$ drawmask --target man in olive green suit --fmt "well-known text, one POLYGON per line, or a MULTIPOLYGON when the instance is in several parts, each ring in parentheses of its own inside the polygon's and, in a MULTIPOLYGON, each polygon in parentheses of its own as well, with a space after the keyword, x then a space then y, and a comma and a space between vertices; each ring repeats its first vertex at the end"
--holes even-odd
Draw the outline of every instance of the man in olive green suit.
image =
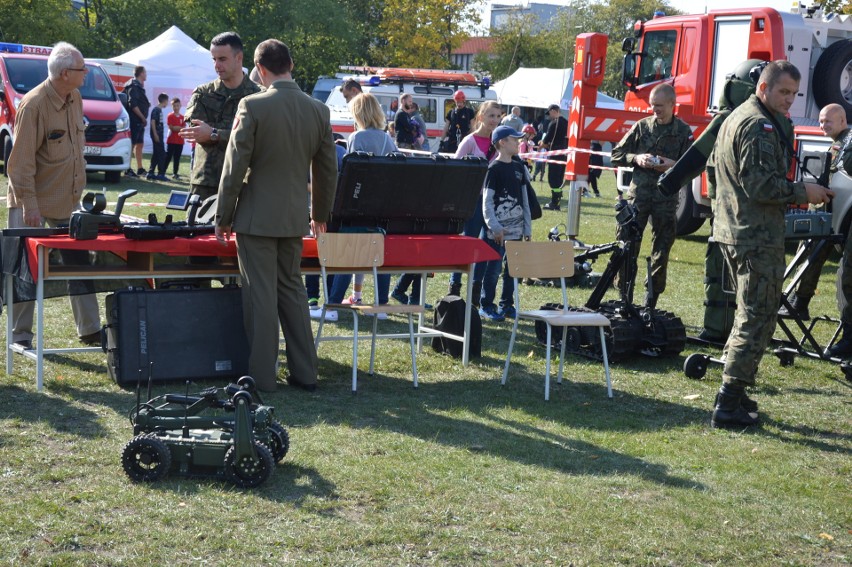
POLYGON ((328 107, 301 92, 291 76, 293 64, 287 45, 271 38, 259 44, 255 50, 254 62, 266 91, 243 98, 240 102, 228 146, 218 192, 218 201, 215 225, 217 239, 226 244, 235 232, 243 290, 244 321, 250 345, 249 371, 261 391, 274 391, 276 387, 276 362, 278 354, 278 322, 285 333, 289 384, 311 391, 315 390, 317 379, 317 358, 314 346, 305 288, 301 280, 300 265, 303 236, 308 233, 308 200, 311 195, 311 227, 315 234, 323 233, 333 202, 337 171, 336 158, 328 107), (308 193, 306 185, 310 175, 313 191, 308 193))

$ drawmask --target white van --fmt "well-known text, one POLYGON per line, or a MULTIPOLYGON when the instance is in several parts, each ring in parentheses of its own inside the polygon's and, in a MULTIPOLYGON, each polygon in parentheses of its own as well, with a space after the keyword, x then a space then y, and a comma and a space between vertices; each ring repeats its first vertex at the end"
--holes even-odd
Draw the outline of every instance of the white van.
MULTIPOLYGON (((446 115, 455 105, 453 94, 458 90, 463 92, 469 105, 476 111, 480 103, 486 100, 497 100, 496 92, 489 88, 488 84, 475 81, 460 81, 458 72, 446 71, 442 72, 427 70, 410 70, 411 77, 404 80, 395 78, 393 82, 386 82, 375 78, 379 75, 352 77, 360 81, 364 92, 369 92, 377 98, 391 123, 394 113, 391 109, 391 102, 398 99, 401 94, 408 93, 419 106, 419 111, 425 122, 431 150, 437 152, 444 128, 446 115), (445 80, 434 78, 440 75, 447 76, 445 80)), ((332 90, 326 102, 331 111, 331 122, 333 131, 347 139, 354 130, 354 122, 339 85, 332 90)))

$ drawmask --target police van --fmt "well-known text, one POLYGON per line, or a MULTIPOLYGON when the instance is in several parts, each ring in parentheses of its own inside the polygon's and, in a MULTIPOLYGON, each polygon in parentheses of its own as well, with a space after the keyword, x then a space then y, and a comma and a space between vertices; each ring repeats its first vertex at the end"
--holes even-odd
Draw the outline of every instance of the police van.
MULTIPOLYGON (((455 106, 453 95, 458 91, 464 93, 468 104, 475 112, 481 103, 487 100, 497 100, 496 92, 491 88, 489 78, 481 78, 472 72, 421 69, 391 68, 344 68, 359 73, 348 77, 358 81, 364 92, 369 92, 377 98, 391 124, 397 109, 396 102, 401 94, 411 94, 426 125, 431 151, 437 151, 444 130, 446 114, 455 106)), ((331 113, 332 130, 347 139, 354 130, 354 121, 341 91, 343 79, 333 90, 326 101, 331 113)))
MULTIPOLYGON (((107 182, 116 183, 120 181, 121 173, 130 167, 131 143, 129 129, 129 118, 110 77, 99 64, 86 60, 87 73, 85 82, 79 89, 81 95, 86 128, 84 154, 86 161, 86 170, 91 172, 104 171, 107 182)), ((4 164, 4 170, 14 142, 14 128, 17 109, 24 95, 48 78, 47 61, 51 48, 21 44, 0 43, 0 147, 4 164)))

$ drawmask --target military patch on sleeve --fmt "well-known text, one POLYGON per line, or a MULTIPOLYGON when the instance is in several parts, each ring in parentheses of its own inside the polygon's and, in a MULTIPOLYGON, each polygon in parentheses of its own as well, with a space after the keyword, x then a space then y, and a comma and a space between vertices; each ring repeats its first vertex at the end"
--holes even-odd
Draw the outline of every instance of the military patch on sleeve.
POLYGON ((774 128, 772 124, 766 123, 762 123, 762 127, 764 132, 773 132, 774 128))
POLYGON ((235 116, 232 129, 236 129, 239 125, 240 121, 239 115, 235 116))

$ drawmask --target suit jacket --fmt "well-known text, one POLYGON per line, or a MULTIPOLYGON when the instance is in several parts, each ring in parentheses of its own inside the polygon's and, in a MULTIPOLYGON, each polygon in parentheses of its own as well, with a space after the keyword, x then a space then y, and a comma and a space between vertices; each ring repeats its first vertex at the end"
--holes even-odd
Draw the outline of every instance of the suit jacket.
POLYGON ((268 237, 294 237, 308 234, 308 202, 311 197, 311 218, 319 222, 327 222, 336 190, 337 163, 328 107, 303 93, 293 80, 280 80, 273 83, 267 90, 244 98, 240 101, 227 149, 222 175, 219 183, 216 226, 231 226, 236 233, 268 237), (312 194, 306 189, 310 174, 312 194))

